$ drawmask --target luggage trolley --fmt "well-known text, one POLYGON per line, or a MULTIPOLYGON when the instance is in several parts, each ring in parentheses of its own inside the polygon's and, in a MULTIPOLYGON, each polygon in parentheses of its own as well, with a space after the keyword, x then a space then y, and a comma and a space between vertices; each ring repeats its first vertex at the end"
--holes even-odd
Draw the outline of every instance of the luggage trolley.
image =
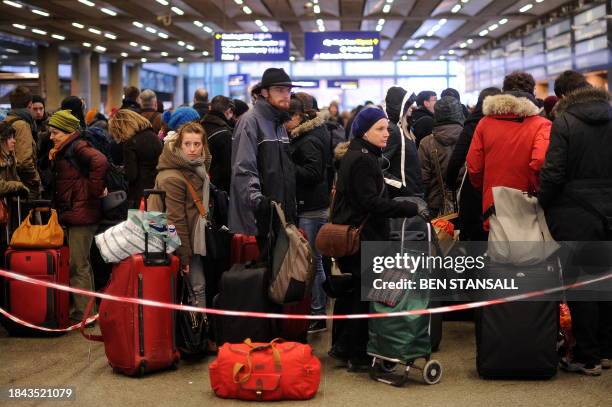
MULTIPOLYGON (((407 382, 410 371, 415 369, 421 372, 424 382, 431 385, 436 384, 441 380, 443 369, 441 363, 431 358, 432 348, 430 335, 431 331, 431 315, 409 315, 411 316, 372 319, 369 323, 369 331, 368 354, 373 357, 372 363, 369 374, 372 379, 401 388, 407 382)), ((392 220, 392 237, 401 241, 402 251, 404 250, 404 242, 415 241, 427 241, 428 255, 432 253, 431 246, 434 241, 431 224, 418 216, 417 217, 392 220), (400 231, 396 230, 401 227, 400 231)), ((397 303, 392 306, 378 302, 371 302, 370 311, 377 313, 405 311, 415 309, 421 309, 429 307, 429 292, 413 292, 406 290, 400 297, 397 303)))

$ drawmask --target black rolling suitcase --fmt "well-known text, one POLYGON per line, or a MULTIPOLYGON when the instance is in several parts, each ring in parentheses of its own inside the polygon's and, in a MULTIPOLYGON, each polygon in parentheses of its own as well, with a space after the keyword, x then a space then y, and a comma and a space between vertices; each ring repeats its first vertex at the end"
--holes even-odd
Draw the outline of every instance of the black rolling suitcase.
MULTIPOLYGON (((556 374, 559 361, 557 342, 559 331, 559 302, 552 299, 548 301, 522 301, 499 304, 477 309, 475 313, 477 362, 477 370, 480 376, 487 379, 550 379, 556 374)), ((541 284, 539 288, 557 286, 559 271, 555 265, 548 264, 526 268, 512 268, 508 266, 502 271, 488 273, 489 277, 498 277, 500 272, 506 272, 505 277, 518 278, 520 287, 520 276, 531 276, 530 285, 541 284)))
MULTIPOLYGON (((244 264, 236 264, 228 271, 222 274, 219 286, 219 293, 213 301, 214 308, 230 310, 264 312, 279 312, 283 309, 272 303, 268 298, 267 292, 268 282, 268 273, 265 267, 251 267, 244 264)), ((213 319, 216 344, 220 346, 227 342, 232 343, 241 343, 249 337, 253 342, 268 342, 279 336, 278 320, 264 318, 225 316, 215 315, 213 319)))

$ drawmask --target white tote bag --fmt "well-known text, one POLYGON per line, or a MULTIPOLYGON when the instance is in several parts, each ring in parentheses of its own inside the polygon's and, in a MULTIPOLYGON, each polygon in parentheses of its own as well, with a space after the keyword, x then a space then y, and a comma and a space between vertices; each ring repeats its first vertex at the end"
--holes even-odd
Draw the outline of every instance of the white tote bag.
POLYGON ((488 255, 494 263, 509 264, 520 266, 529 266, 543 262, 555 252, 560 246, 555 242, 550 233, 541 207, 538 202, 536 197, 530 196, 525 192, 507 187, 492 187, 495 209, 495 213, 489 219, 488 255))

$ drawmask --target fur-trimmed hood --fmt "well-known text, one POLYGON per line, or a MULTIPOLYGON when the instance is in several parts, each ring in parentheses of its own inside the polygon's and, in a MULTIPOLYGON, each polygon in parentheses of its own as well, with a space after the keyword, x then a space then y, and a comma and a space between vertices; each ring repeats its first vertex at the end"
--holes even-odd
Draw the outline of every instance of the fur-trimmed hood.
POLYGON ((524 117, 535 116, 540 113, 540 109, 530 100, 526 97, 520 97, 510 94, 499 94, 501 95, 488 96, 483 103, 483 112, 485 116, 498 116, 513 115, 519 117, 524 117))
POLYGON ((325 121, 322 117, 318 116, 313 119, 307 121, 303 123, 291 131, 290 136, 291 140, 299 137, 306 133, 310 132, 317 127, 325 125, 325 121))
POLYGON ((342 159, 348 150, 350 142, 348 141, 346 142, 342 142, 338 144, 334 150, 334 157, 336 161, 342 159))
POLYGON ((604 89, 592 87, 586 87, 574 91, 562 98, 556 106, 557 112, 557 117, 566 112, 570 113, 586 123, 597 123, 606 122, 612 120, 611 94, 604 89))

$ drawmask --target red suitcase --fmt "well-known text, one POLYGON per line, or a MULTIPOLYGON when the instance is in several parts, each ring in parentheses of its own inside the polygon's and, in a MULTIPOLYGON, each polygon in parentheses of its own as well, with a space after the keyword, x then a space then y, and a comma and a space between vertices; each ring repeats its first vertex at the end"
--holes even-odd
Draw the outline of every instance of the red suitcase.
POLYGON ((251 236, 239 234, 234 234, 231 242, 230 265, 246 263, 250 261, 256 261, 259 257, 259 248, 255 236, 251 236))
MULTIPOLYGON (((102 300, 99 309, 99 322, 102 335, 86 334, 82 328, 83 334, 87 339, 104 342, 105 350, 109 363, 115 371, 128 375, 139 375, 158 370, 178 367, 180 356, 175 343, 175 318, 173 310, 114 301, 102 300)), ((145 243, 145 254, 134 255, 114 266, 109 283, 104 292, 112 295, 144 299, 176 304, 176 284, 179 265, 178 257, 161 253, 147 253, 145 243)), ((160 193, 164 202, 164 192, 145 190, 145 199, 151 193, 160 193)), ((94 302, 90 300, 84 318, 88 317, 94 302)))
MULTIPOLYGON (((5 279, 3 284, 4 292, 4 301, 3 308, 15 316, 34 325, 55 329, 62 329, 69 326, 69 293, 10 279, 5 279)), ((8 248, 5 254, 5 264, 9 270, 41 280, 69 286, 69 251, 67 246, 59 249, 19 250, 8 248)), ((9 320, 5 320, 5 326, 11 335, 42 334, 42 331, 35 330, 21 326, 9 320)))

